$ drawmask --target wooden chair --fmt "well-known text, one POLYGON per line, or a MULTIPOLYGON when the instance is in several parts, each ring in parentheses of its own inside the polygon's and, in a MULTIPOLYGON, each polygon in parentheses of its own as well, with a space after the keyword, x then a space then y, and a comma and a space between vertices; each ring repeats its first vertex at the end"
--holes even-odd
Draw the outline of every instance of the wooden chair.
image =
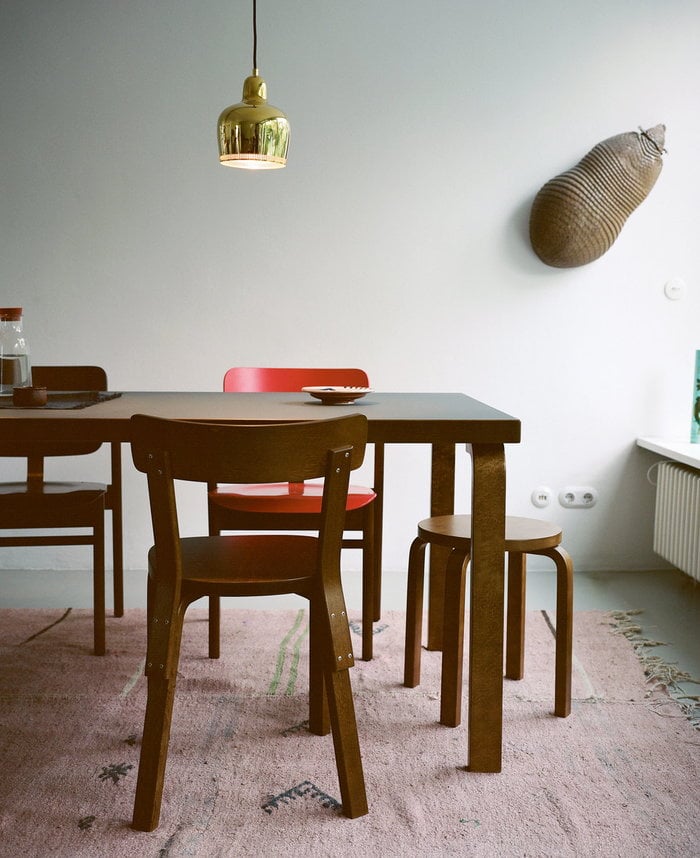
MULTIPOLYGON (((44 460, 49 457, 86 455, 94 452, 102 445, 95 443, 56 441, 49 437, 27 441, 25 428, 18 421, 4 421, 0 449, 0 456, 27 458, 27 476, 24 482, 0 483, 0 527, 4 530, 50 530, 68 528, 90 529, 90 534, 75 534, 12 535, 0 537, 0 546, 91 545, 93 550, 94 654, 105 654, 105 595, 104 518, 105 508, 112 511, 114 616, 123 616, 123 586, 121 488, 121 461, 119 444, 111 444, 111 484, 80 482, 47 482, 44 477, 44 460)), ((32 368, 33 384, 46 386, 50 391, 107 391, 107 377, 103 368, 92 366, 37 366, 32 368)))
MULTIPOLYGON (((418 523, 418 534, 411 547, 409 556, 404 685, 412 688, 420 683, 424 559, 425 545, 432 544, 451 549, 447 566, 444 597, 444 624, 440 722, 448 726, 458 726, 461 721, 461 708, 464 640, 465 576, 471 553, 471 515, 448 515, 429 518, 418 523)), ((569 716, 571 705, 571 679, 573 612, 573 562, 561 544, 562 530, 555 525, 541 520, 506 516, 505 548, 508 559, 505 677, 520 680, 524 674, 524 654, 526 554, 547 556, 554 561, 557 574, 554 714, 561 717, 569 716)))
POLYGON ((147 475, 155 544, 150 551, 147 599, 148 627, 146 670, 148 693, 132 827, 149 832, 158 826, 183 621, 187 605, 203 596, 236 596, 296 593, 310 600, 310 731, 322 735, 332 730, 344 815, 353 818, 367 813, 366 794, 348 669, 353 665, 352 645, 340 577, 340 555, 349 472, 362 464, 368 422, 361 414, 334 419, 279 425, 247 425, 192 423, 138 415, 132 418, 132 453, 135 467, 147 475), (293 534, 245 534, 179 538, 174 480, 210 482, 219 480, 244 483, 284 481, 324 477, 324 491, 316 536, 293 534))
MULTIPOLYGON (((295 482, 266 485, 210 485, 209 490, 209 518, 211 534, 240 530, 262 530, 307 531, 316 527, 321 508, 322 485, 295 482)), ((362 659, 371 660, 373 651, 373 622, 380 619, 381 565, 375 551, 374 513, 373 502, 377 495, 373 488, 350 485, 346 507, 345 532, 359 532, 360 538, 343 537, 343 548, 360 548, 362 552, 362 659)), ((234 367, 225 372, 223 388, 225 392, 298 392, 305 386, 337 385, 366 387, 370 384, 364 370, 349 368, 292 368, 234 367)), ((210 625, 209 656, 216 659, 219 652, 219 604, 214 597, 210 602, 210 625)))

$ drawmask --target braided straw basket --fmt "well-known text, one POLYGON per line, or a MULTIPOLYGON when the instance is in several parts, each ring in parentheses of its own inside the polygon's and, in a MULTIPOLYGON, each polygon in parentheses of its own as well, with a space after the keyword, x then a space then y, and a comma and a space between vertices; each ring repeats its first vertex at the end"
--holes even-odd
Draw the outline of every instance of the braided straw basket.
POLYGON ((661 124, 644 131, 623 133, 609 138, 596 145, 576 166, 552 179, 543 186, 534 199, 530 216, 530 239, 534 251, 545 264, 555 267, 566 268, 581 266, 601 257, 615 241, 629 216, 649 194, 662 169, 664 148, 665 126, 661 124))

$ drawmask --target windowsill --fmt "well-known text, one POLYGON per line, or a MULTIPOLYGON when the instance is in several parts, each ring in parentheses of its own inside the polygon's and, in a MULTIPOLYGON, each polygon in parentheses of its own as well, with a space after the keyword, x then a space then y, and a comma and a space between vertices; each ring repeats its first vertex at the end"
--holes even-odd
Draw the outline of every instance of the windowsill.
POLYGON ((700 444, 692 443, 678 439, 673 439, 657 437, 641 437, 637 439, 637 445, 667 458, 677 461, 694 468, 700 469, 700 444))

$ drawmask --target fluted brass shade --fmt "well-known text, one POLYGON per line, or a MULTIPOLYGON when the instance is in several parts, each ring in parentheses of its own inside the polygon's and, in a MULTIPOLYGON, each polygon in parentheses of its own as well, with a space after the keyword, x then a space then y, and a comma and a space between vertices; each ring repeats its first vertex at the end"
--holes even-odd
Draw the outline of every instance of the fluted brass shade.
POLYGON ((244 83, 242 101, 225 109, 218 119, 218 138, 220 162, 227 166, 251 169, 269 169, 280 168, 286 165, 289 138, 289 124, 284 112, 267 103, 266 82, 258 75, 258 69, 254 67, 252 75, 246 78, 244 83))

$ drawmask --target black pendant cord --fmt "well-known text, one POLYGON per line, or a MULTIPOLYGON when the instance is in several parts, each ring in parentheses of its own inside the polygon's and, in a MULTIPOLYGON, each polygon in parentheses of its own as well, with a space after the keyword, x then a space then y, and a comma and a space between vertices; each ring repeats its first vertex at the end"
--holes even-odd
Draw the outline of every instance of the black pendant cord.
POLYGON ((253 0, 253 68, 256 69, 258 68, 257 63, 257 0, 253 0))

